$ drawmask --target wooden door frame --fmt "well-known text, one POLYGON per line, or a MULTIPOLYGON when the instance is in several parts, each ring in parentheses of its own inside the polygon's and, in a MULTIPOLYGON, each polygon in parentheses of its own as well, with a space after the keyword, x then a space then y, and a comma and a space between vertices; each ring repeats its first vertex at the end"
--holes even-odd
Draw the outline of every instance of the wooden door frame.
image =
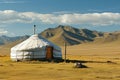
POLYGON ((47 48, 51 48, 52 51, 50 53, 51 58, 50 59, 53 59, 53 48, 54 50, 53 46, 46 46, 46 59, 49 59, 48 57, 47 48))

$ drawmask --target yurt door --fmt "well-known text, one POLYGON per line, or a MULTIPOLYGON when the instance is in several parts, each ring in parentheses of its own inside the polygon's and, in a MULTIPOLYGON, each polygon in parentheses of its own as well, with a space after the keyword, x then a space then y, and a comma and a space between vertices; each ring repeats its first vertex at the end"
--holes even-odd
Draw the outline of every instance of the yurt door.
POLYGON ((53 47, 51 46, 47 46, 46 49, 46 59, 52 59, 53 57, 53 47))

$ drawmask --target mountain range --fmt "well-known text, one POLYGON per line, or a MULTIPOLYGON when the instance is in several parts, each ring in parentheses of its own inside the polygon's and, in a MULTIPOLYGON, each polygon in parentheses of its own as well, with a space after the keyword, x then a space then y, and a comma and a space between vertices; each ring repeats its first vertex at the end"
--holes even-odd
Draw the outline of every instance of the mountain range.
POLYGON ((60 25, 59 26, 55 28, 51 28, 47 29, 41 33, 39 34, 41 35, 45 38, 46 38, 51 41, 59 45, 64 45, 65 41, 67 44, 68 45, 73 45, 89 42, 93 42, 95 37, 100 37, 104 35, 103 33, 95 31, 93 31, 86 29, 78 29, 70 26, 66 26, 60 25))
POLYGON ((39 34, 51 41, 59 45, 64 45, 65 41, 67 44, 68 45, 74 45, 86 43, 90 42, 97 43, 106 43, 118 41, 120 40, 120 31, 112 32, 100 32, 92 30, 86 29, 81 29, 75 28, 71 26, 67 26, 59 25, 59 26, 55 28, 51 28, 47 29, 41 33, 39 34))
POLYGON ((8 43, 18 41, 16 40, 21 40, 21 41, 26 39, 30 36, 24 35, 26 36, 20 36, 14 37, 10 37, 3 35, 1 36, 0 37, 0 45, 3 45, 8 43))
MULTIPOLYGON (((67 26, 59 25, 58 27, 54 28, 49 28, 38 34, 49 40, 53 42, 58 45, 63 46, 65 42, 66 43, 68 44, 66 45, 74 45, 86 43, 90 42, 97 43, 105 43, 114 42, 118 41, 119 43, 120 37, 120 33, 119 31, 115 32, 100 32, 87 29, 81 29, 75 28, 71 26, 67 26)), ((0 45, 2 45, 12 42, 19 41, 17 42, 22 41, 28 38, 30 36, 23 36, 13 37, 1 36, 0 39, 0 45)))

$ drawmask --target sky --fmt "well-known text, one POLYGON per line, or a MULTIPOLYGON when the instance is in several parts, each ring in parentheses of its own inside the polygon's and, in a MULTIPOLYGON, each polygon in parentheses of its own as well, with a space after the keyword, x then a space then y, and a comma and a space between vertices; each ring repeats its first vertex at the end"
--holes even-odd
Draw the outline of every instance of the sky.
POLYGON ((33 34, 33 25, 36 25, 36 33, 39 33, 44 30, 48 28, 54 28, 58 26, 59 25, 67 25, 75 27, 80 29, 82 28, 86 28, 92 30, 100 31, 103 32, 107 32, 120 31, 120 0, 0 0, 0 35, 14 36, 31 35, 33 34))

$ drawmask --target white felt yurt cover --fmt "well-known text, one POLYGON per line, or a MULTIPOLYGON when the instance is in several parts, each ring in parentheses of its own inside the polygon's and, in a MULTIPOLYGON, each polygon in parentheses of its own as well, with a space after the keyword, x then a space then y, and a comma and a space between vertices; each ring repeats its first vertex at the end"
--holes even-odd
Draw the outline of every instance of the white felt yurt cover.
POLYGON ((53 57, 56 58, 62 58, 61 48, 49 41, 37 34, 36 34, 34 35, 33 35, 29 38, 21 43, 11 48, 11 52, 10 56, 13 61, 19 60, 32 59, 41 59, 46 58, 46 46, 52 46, 53 48, 53 57))

